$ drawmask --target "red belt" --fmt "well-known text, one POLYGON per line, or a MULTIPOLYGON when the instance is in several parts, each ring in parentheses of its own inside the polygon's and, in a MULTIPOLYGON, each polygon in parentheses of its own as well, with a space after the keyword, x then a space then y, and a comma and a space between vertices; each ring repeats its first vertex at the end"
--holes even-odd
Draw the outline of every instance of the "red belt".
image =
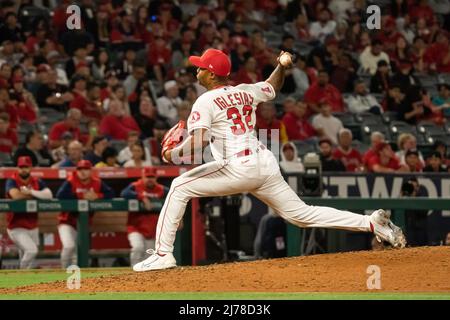
MULTIPOLYGON (((243 150, 235 154, 236 157, 240 157, 247 156, 253 154, 253 153, 250 149, 246 149, 244 150, 243 150)), ((260 145, 256 150, 257 154, 259 151, 259 149, 264 150, 267 148, 263 145, 260 145)))
POLYGON ((252 154, 252 151, 250 149, 246 149, 244 150, 243 150, 235 154, 236 157, 240 157, 247 156, 252 154))

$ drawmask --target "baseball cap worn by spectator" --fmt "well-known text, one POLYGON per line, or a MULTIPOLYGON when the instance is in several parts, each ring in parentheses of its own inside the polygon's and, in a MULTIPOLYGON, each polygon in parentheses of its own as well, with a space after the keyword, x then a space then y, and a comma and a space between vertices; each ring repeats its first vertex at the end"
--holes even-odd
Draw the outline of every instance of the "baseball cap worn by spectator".
POLYGON ((143 172, 146 177, 156 177, 156 172, 154 168, 149 167, 145 167, 143 171, 145 172, 143 172))
POLYGON ((165 91, 167 91, 171 89, 172 88, 177 86, 177 82, 174 80, 170 80, 166 82, 165 81, 164 87, 165 91))
POLYGON ((92 169, 92 163, 88 160, 80 160, 77 164, 77 170, 82 169, 92 169))
POLYGON ((222 77, 229 76, 231 68, 231 63, 228 57, 225 53, 220 50, 214 49, 208 49, 200 56, 190 56, 189 59, 190 63, 197 67, 209 70, 210 72, 222 77))
POLYGON ((32 161, 30 157, 28 156, 21 156, 20 158, 19 156, 17 163, 17 167, 32 167, 32 161))

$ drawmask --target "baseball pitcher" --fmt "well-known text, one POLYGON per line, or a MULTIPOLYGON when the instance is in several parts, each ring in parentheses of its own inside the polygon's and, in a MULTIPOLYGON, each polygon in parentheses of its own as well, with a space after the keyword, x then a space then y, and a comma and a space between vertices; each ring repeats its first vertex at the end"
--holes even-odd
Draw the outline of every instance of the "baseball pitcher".
POLYGON ((174 179, 159 217, 157 226, 155 248, 148 250, 151 256, 133 266, 133 271, 147 271, 176 267, 173 251, 176 232, 179 224, 184 214, 187 203, 192 197, 203 197, 220 196, 249 192, 274 209, 276 213, 289 222, 300 227, 316 227, 341 229, 374 233, 379 241, 384 240, 396 247, 404 247, 406 242, 402 231, 390 221, 390 216, 382 209, 376 210, 369 216, 362 215, 327 207, 310 206, 304 203, 285 181, 280 172, 276 157, 256 137, 254 128, 256 119, 255 112, 259 103, 271 100, 282 87, 286 69, 292 67, 292 58, 289 53, 281 52, 278 58, 278 65, 267 80, 254 84, 227 85, 231 67, 229 57, 220 50, 208 49, 200 56, 190 56, 189 61, 197 67, 197 79, 208 91, 199 97, 194 104, 187 123, 187 134, 181 134, 186 124, 181 121, 167 133, 162 143, 162 156, 164 161, 177 164, 180 159, 196 158, 210 142, 214 160, 185 173, 174 179))

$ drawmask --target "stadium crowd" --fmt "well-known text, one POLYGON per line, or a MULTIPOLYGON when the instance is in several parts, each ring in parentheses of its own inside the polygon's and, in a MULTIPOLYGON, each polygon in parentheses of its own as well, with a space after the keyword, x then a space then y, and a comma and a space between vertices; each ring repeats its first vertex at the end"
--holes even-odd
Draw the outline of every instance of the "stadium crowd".
POLYGON ((280 130, 279 138, 288 151, 295 147, 301 157, 305 142, 321 154, 325 170, 387 172, 443 171, 449 161, 446 150, 450 142, 447 119, 450 115, 450 67, 449 18, 450 4, 448 0, 405 0, 377 1, 382 10, 381 30, 369 30, 366 25, 368 0, 243 1, 195 1, 83 0, 76 2, 81 9, 81 30, 68 30, 66 23, 69 15, 66 11, 72 0, 13 1, 3 0, 0 9, 0 129, 0 163, 14 165, 19 156, 30 155, 35 166, 72 167, 81 159, 88 159, 97 167, 161 165, 160 142, 166 130, 180 119, 187 119, 193 102, 205 91, 195 80, 195 70, 187 60, 188 56, 199 53, 212 46, 230 54, 232 65, 230 84, 249 83, 264 80, 273 70, 279 50, 289 51, 297 56, 294 68, 288 71, 284 86, 275 101, 260 107, 257 114, 257 129, 280 130), (423 146, 428 148, 425 156, 418 150, 423 146))

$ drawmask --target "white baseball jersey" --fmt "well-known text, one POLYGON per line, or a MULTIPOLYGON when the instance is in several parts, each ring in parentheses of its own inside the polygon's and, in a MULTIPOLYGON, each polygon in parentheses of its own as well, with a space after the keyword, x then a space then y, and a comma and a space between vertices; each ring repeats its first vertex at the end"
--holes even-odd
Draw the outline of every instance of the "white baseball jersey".
POLYGON ((247 149, 251 150, 257 148, 258 142, 254 128, 256 123, 256 109, 258 104, 275 98, 275 92, 271 84, 267 82, 260 82, 255 84, 241 84, 237 86, 225 86, 206 92, 198 98, 194 104, 188 120, 188 129, 189 133, 198 128, 205 128, 210 130, 211 134, 211 149, 214 159, 217 161, 228 158, 238 153, 247 149))
POLYGON ((258 148, 260 144, 255 136, 256 108, 259 103, 275 98, 274 88, 266 81, 255 84, 244 84, 236 86, 227 86, 211 90, 200 96, 195 103, 188 121, 189 132, 199 128, 209 129, 211 133, 211 148, 215 161, 208 162, 182 174, 173 180, 171 187, 159 216, 156 233, 155 248, 157 252, 172 252, 177 230, 189 200, 194 197, 204 197, 221 196, 249 192, 272 208, 278 214, 289 222, 301 227, 318 227, 337 228, 355 231, 370 231, 370 217, 326 207, 307 206, 290 187, 281 174, 277 160, 268 148, 258 148), (253 152, 241 153, 246 150, 253 152))

